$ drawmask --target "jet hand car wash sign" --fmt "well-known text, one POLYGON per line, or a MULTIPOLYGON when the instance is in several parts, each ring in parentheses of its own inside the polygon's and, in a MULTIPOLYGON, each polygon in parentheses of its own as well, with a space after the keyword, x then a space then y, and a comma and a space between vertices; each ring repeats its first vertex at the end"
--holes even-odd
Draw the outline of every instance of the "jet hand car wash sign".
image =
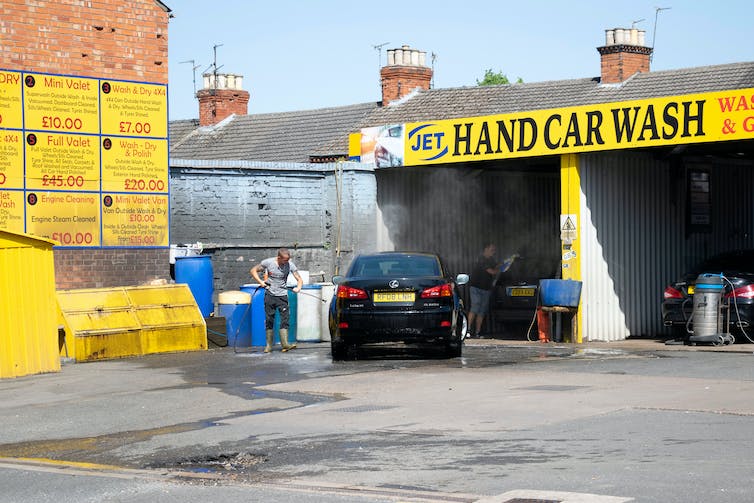
POLYGON ((362 161, 369 162, 371 152, 365 149, 373 148, 374 162, 377 167, 422 165, 526 157, 690 143, 713 142, 754 138, 754 88, 732 91, 555 109, 389 126, 362 130, 362 161), (394 136, 401 134, 399 147, 394 136))

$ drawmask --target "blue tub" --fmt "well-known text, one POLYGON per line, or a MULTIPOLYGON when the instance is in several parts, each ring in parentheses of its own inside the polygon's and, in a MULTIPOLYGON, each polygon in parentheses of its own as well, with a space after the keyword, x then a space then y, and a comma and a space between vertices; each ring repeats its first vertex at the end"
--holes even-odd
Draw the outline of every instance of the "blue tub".
POLYGON ((568 307, 578 307, 580 299, 582 281, 555 279, 542 279, 539 284, 540 305, 551 307, 555 306, 568 307))

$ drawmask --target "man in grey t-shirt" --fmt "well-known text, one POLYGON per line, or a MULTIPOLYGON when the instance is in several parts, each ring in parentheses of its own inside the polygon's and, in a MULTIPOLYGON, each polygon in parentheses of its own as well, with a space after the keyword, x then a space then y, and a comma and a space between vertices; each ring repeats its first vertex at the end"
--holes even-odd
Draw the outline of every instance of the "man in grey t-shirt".
POLYGON ((274 323, 276 310, 280 313, 280 340, 283 353, 296 348, 296 344, 289 344, 288 340, 289 318, 289 309, 286 285, 289 272, 297 280, 297 286, 293 288, 293 293, 298 293, 304 284, 296 266, 290 259, 290 251, 286 248, 279 248, 276 257, 264 259, 261 263, 251 268, 250 272, 252 277, 260 286, 266 290, 264 299, 266 340, 265 353, 271 353, 274 339, 274 323), (266 279, 260 277, 266 272, 266 279))

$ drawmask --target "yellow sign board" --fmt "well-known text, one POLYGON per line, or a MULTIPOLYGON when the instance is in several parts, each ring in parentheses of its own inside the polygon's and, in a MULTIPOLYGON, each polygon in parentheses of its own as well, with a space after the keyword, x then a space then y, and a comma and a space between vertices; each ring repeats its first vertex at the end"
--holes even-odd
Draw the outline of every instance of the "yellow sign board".
POLYGON ((106 135, 117 135, 147 137, 167 137, 167 93, 166 86, 135 83, 111 81, 102 82, 102 133, 106 135))
POLYGON ((99 147, 96 136, 92 136, 50 133, 26 133, 26 188, 33 190, 99 190, 99 147))
MULTIPOLYGON (((421 165, 528 157, 692 143, 729 141, 754 138, 754 88, 729 91, 580 106, 560 109, 539 110, 487 116, 392 125, 382 127, 376 137, 373 154, 377 167, 401 165, 421 165)), ((362 150, 362 158, 369 158, 369 153, 362 150)), ((374 135, 373 128, 361 132, 374 135)))
POLYGON ((168 177, 168 140, 129 138, 108 138, 103 139, 102 162, 102 191, 167 193, 168 189, 166 181, 168 177))
POLYGON ((22 191, 0 190, 0 228, 13 232, 20 233, 24 233, 24 194, 22 191))
POLYGON ((26 223, 28 233, 57 241, 64 246, 91 247, 100 245, 99 220, 99 204, 97 194, 91 193, 57 192, 28 192, 26 199, 26 223))
POLYGON ((64 247, 164 247, 169 245, 168 184, 168 146, 167 85, 73 76, 7 71, 0 69, 0 227, 56 240, 64 247))
POLYGON ((24 87, 24 127, 28 130, 60 131, 74 133, 85 133, 94 134, 99 133, 99 112, 98 103, 99 97, 96 79, 75 77, 25 73, 23 77, 24 87))
POLYGON ((21 128, 23 118, 21 104, 22 95, 21 78, 21 72, 0 71, 0 128, 21 128))
POLYGON ((23 136, 20 131, 8 130, 0 130, 0 189, 22 189, 24 186, 24 159, 23 136))
POLYGON ((168 246, 168 197, 164 195, 115 194, 103 196, 103 241, 105 246, 168 246))

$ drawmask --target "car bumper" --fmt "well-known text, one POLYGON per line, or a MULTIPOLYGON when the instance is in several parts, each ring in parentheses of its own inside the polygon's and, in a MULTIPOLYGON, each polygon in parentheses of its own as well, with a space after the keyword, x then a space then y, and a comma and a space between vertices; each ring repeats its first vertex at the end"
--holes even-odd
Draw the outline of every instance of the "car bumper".
POLYGON ((381 313, 345 313, 340 315, 334 324, 332 338, 337 341, 357 344, 387 342, 427 343, 435 341, 450 341, 454 336, 453 315, 452 311, 440 311, 436 312, 421 312, 381 313), (339 326, 346 322, 347 327, 339 326))

